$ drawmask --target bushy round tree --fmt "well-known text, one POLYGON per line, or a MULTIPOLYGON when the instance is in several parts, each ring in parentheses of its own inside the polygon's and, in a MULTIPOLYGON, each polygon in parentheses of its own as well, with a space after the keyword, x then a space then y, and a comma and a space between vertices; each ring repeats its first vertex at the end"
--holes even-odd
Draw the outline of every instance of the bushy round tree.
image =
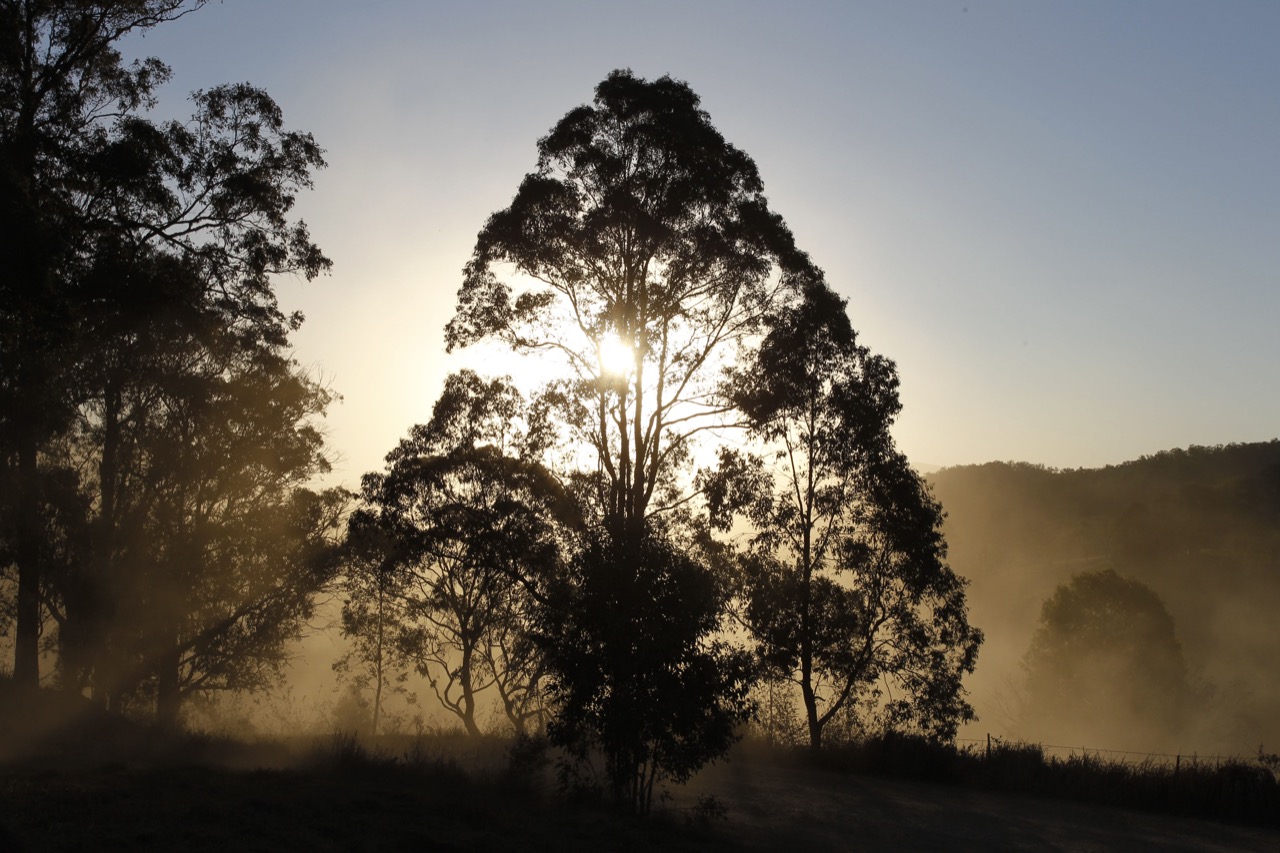
POLYGON ((687 551, 653 531, 640 539, 620 539, 600 530, 586 542, 540 612, 539 639, 549 658, 552 694, 559 710, 549 729, 551 739, 580 760, 599 750, 614 796, 639 814, 649 811, 656 781, 684 782, 706 762, 724 753, 735 739, 737 726, 748 717, 751 662, 746 652, 734 649, 721 637, 728 588, 723 579, 687 551))
POLYGON ((1027 680, 1021 724, 1028 734, 1105 747, 1169 749, 1181 730, 1193 693, 1172 617, 1150 586, 1109 569, 1076 575, 1043 603, 1040 622, 1023 662, 1027 680))

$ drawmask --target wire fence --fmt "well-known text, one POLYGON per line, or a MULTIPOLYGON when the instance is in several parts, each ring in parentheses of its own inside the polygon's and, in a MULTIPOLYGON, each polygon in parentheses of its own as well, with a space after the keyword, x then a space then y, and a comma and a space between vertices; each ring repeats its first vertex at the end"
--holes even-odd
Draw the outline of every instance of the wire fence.
POLYGON ((1228 763, 1251 763, 1258 760, 1258 754, 1235 754, 1203 755, 1196 753, 1167 753, 1101 748, 1083 745, 1070 745, 1048 744, 988 735, 985 739, 957 738, 957 744, 989 754, 994 748, 1026 748, 1037 749, 1047 758, 1069 759, 1074 758, 1088 758, 1114 764, 1141 765, 1164 765, 1176 767, 1218 767, 1228 763))

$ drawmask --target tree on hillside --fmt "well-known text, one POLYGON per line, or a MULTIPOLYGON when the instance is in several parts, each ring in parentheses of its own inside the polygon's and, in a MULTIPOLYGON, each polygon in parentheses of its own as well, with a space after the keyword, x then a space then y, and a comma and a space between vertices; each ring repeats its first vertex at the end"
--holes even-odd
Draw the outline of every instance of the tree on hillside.
POLYGON ((542 711, 538 701, 543 664, 526 636, 530 596, 537 596, 557 570, 562 544, 561 525, 575 523, 576 509, 560 485, 537 461, 544 440, 536 413, 527 418, 522 396, 504 380, 485 380, 469 370, 450 376, 427 424, 418 426, 388 455, 386 472, 364 477, 362 501, 388 542, 401 577, 397 582, 405 617, 396 634, 400 649, 427 679, 443 707, 455 715, 470 734, 479 734, 480 693, 495 687, 515 731, 521 731, 542 711))
MULTIPOLYGON (((151 123, 143 114, 169 70, 156 58, 126 66, 117 46, 121 39, 196 10, 203 0, 105 0, 73 4, 0 1, 0 186, 0 264, 9 271, 0 286, 4 333, 0 338, 0 451, 11 510, 11 557, 17 568, 15 681, 32 686, 38 677, 39 591, 43 574, 36 488, 42 456, 81 421, 95 419, 98 439, 95 551, 113 535, 120 426, 130 419, 122 382, 139 383, 140 363, 111 357, 113 352, 144 349, 156 321, 203 323, 213 317, 249 346, 282 349, 301 318, 281 313, 271 287, 271 274, 290 271, 313 277, 330 264, 309 239, 305 225, 288 219, 298 189, 309 187, 311 171, 323 165, 320 149, 308 134, 284 131, 280 110, 264 92, 242 83, 194 94, 195 114, 190 122, 151 123)), ((184 340, 194 329, 160 341, 184 340)))
MULTIPOLYGON (((1041 604, 1078 572, 1111 568, 1153 588, 1174 618, 1187 667, 1219 686, 1215 699, 1195 678, 1197 712, 1184 730, 1183 745, 1193 733, 1203 748, 1228 752, 1252 743, 1280 739, 1280 689, 1273 685, 1275 661, 1280 654, 1280 634, 1256 631, 1280 606, 1280 575, 1275 570, 1280 549, 1280 503, 1275 474, 1280 464, 1280 441, 1166 451, 1105 468, 1056 471, 1022 463, 994 463, 945 469, 929 477, 948 514, 945 528, 952 566, 974 581, 968 598, 990 632, 1023 637, 1017 649, 996 644, 971 683, 976 698, 993 704, 1000 687, 1024 682, 1020 663, 1039 621, 1041 604)), ((1019 720, 1019 708, 1010 706, 1009 721, 1023 735, 1057 743, 1097 743, 1120 737, 1127 748, 1139 748, 1128 731, 1083 731, 1084 739, 1067 733, 1080 730, 1084 718, 1073 717, 1063 726, 1038 725, 1038 718, 1019 720)), ((1172 747, 1167 739, 1151 745, 1158 752, 1172 747)))
POLYGON ((1079 574, 1058 588, 1042 606, 1040 622, 1023 662, 1027 680, 1022 726, 1030 731, 1055 731, 1058 737, 1110 738, 1121 744, 1141 743, 1154 748, 1165 748, 1180 732, 1193 695, 1173 620, 1158 595, 1148 585, 1109 570, 1079 574))
POLYGON ((811 748, 820 749, 825 724, 856 704, 880 705, 886 725, 908 724, 944 740, 954 737, 957 725, 974 717, 963 695, 961 676, 972 671, 982 634, 968 625, 963 581, 946 566, 940 507, 894 445, 889 429, 900 408, 895 365, 858 344, 841 299, 819 282, 799 300, 775 314, 755 358, 738 374, 733 396, 750 420, 752 434, 771 452, 771 460, 722 449, 720 470, 703 474, 714 524, 727 531, 738 511, 752 524, 752 548, 744 560, 744 616, 762 661, 801 690, 811 748))

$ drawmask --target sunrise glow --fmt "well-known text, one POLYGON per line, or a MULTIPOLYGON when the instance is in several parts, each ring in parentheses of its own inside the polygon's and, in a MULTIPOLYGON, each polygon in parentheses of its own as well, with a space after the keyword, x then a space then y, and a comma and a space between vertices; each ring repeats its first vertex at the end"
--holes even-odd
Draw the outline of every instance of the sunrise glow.
POLYGON ((615 333, 610 333, 602 337, 597 347, 597 353, 600 367, 601 375, 613 377, 624 377, 628 375, 635 369, 636 359, 636 353, 633 346, 623 341, 615 333))

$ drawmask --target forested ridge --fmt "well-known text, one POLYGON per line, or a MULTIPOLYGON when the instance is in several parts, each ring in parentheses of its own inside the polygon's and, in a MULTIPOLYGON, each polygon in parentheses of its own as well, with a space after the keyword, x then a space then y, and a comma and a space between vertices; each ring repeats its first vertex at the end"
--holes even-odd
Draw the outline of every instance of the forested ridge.
MULTIPOLYGON (((1201 709, 1181 742, 1188 748, 1248 751, 1259 741, 1276 742, 1280 703, 1274 679, 1280 636, 1268 628, 1280 603, 1280 441, 1168 450, 1106 468, 1058 470, 1027 463, 1001 462, 946 468, 928 476, 947 514, 945 528, 953 567, 971 580, 972 613, 989 637, 982 666, 971 682, 985 731, 1019 730, 1018 693, 1025 676, 1022 663, 1045 602, 1058 587, 1077 575, 1110 569, 1153 589, 1172 616, 1193 687, 1201 692, 1201 709)), ((1022 725, 1026 734, 1051 741, 1053 729, 1022 725)), ((1150 741, 1135 737, 1126 743, 1096 745, 1124 749, 1150 741)), ((1161 743, 1160 751, 1178 749, 1178 739, 1161 743)))

